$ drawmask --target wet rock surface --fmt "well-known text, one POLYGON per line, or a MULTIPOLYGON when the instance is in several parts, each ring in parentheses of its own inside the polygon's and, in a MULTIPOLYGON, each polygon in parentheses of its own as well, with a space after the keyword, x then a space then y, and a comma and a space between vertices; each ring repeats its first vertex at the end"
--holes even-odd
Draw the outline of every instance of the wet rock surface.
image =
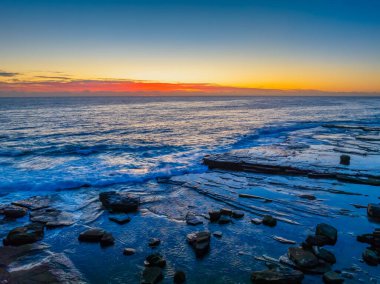
POLYGON ((2 215, 3 213, 6 218, 14 219, 23 217, 27 214, 27 210, 24 208, 17 206, 7 206, 2 209, 2 215))
POLYGON ((34 210, 30 212, 30 220, 33 222, 43 223, 47 228, 53 228, 63 226, 69 226, 75 223, 72 214, 57 209, 51 208, 43 208, 41 209, 34 210))
POLYGON ((113 212, 122 212, 127 213, 136 211, 138 209, 140 201, 139 197, 133 195, 125 192, 120 192, 110 191, 108 192, 103 192, 99 194, 99 199, 104 207, 108 210, 112 211, 113 212))
POLYGON ((31 224, 24 226, 15 228, 8 233, 7 237, 3 240, 3 244, 6 245, 10 245, 17 246, 21 245, 34 243, 43 239, 44 233, 44 226, 40 224, 31 224))

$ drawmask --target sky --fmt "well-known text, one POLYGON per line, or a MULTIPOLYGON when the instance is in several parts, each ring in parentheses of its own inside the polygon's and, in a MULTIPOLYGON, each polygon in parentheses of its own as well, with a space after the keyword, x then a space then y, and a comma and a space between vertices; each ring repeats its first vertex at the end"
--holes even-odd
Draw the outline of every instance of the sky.
POLYGON ((373 94, 380 94, 380 0, 296 0, 292 1, 280 0, 164 0, 91 0, 0 0, 0 95, 77 93, 104 94, 161 94, 165 93, 186 94, 230 94, 317 93, 338 93, 347 92, 373 94))

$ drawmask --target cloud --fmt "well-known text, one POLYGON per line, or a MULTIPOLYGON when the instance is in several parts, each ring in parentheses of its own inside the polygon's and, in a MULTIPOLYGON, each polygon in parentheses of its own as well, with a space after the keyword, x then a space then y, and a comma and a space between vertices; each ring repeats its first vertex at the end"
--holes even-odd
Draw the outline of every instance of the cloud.
POLYGON ((0 77, 13 77, 19 75, 20 75, 20 73, 8 72, 7 72, 0 70, 0 77))
POLYGON ((34 76, 35 78, 46 79, 62 80, 69 80, 73 79, 71 77, 61 76, 45 76, 39 75, 41 76, 34 76))

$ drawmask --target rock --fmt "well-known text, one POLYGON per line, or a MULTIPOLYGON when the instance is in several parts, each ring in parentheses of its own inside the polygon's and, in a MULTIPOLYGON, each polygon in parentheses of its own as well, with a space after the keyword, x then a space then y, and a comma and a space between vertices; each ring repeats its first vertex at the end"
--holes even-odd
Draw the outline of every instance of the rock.
POLYGON ((109 217, 109 220, 118 224, 122 225, 130 222, 131 220, 132 219, 128 216, 129 217, 109 217))
POLYGON ((324 283, 329 284, 339 284, 344 282, 344 278, 339 274, 333 271, 329 271, 329 272, 324 273, 323 278, 324 283))
POLYGON ((210 211, 209 213, 210 221, 213 222, 217 222, 219 219, 221 215, 220 211, 210 211))
POLYGON ((18 260, 20 258, 24 258, 28 256, 29 254, 33 254, 44 250, 48 248, 49 246, 44 244, 32 243, 33 244, 28 244, 17 246, 4 246, 0 247, 0 267, 3 266, 7 266, 13 262, 18 260))
POLYGON ((132 255, 136 253, 136 250, 132 248, 125 248, 123 252, 123 254, 128 256, 132 255))
POLYGON ((269 215, 265 215, 263 218, 262 223, 267 226, 273 227, 276 226, 277 222, 277 220, 273 217, 269 215))
POLYGON ((30 212, 30 220, 33 222, 37 222, 45 224, 47 228, 53 228, 63 226, 69 226, 73 224, 74 220, 72 214, 56 209, 52 208, 44 208, 40 209, 34 210, 30 212))
POLYGON ((380 204, 376 204, 372 203, 370 204, 368 204, 367 209, 367 214, 368 216, 373 218, 380 219, 380 204))
POLYGON ((163 268, 166 266, 166 261, 159 253, 155 253, 148 256, 145 260, 144 264, 147 266, 151 267, 153 266, 163 268))
POLYGON ((111 192, 103 192, 99 194, 99 199, 104 207, 108 210, 114 212, 123 212, 125 213, 137 211, 140 201, 139 197, 137 197, 131 194, 123 192, 121 193, 113 191, 109 191, 111 192))
POLYGON ((223 215, 232 216, 233 211, 230 209, 226 208, 222 208, 220 211, 220 214, 223 215))
POLYGON ((221 224, 227 224, 231 223, 231 219, 229 215, 222 215, 219 219, 218 223, 221 224))
POLYGON ((100 242, 103 236, 106 232, 102 229, 98 228, 92 228, 80 233, 80 234, 78 238, 79 241, 84 242, 100 242))
POLYGON ((101 239, 100 240, 100 244, 102 247, 106 247, 109 246, 114 245, 115 241, 115 240, 111 233, 104 233, 101 239))
POLYGON ((299 195, 300 198, 310 200, 316 200, 316 197, 313 195, 305 194, 301 194, 303 195, 299 195))
POLYGON ((323 236, 327 237, 328 241, 328 243, 326 244, 335 245, 337 239, 337 230, 333 226, 323 223, 320 224, 318 224, 316 230, 316 235, 319 236, 323 236))
POLYGON ((310 248, 314 246, 318 246, 320 247, 328 244, 331 242, 329 238, 325 236, 321 235, 308 235, 306 239, 304 244, 306 244, 305 248, 310 248))
POLYGON ((149 246, 152 247, 157 247, 159 244, 160 246, 161 240, 157 238, 153 238, 149 240, 149 246))
POLYGON ((336 263, 336 259, 335 255, 331 252, 323 248, 313 247, 313 251, 316 256, 320 259, 325 260, 323 261, 327 262, 331 264, 335 264, 336 263))
POLYGON ((372 245, 374 241, 374 239, 373 234, 365 234, 357 236, 357 241, 364 243, 367 243, 372 245))
POLYGON ((215 237, 220 238, 224 235, 223 234, 221 231, 215 231, 213 234, 215 237))
POLYGON ((263 220, 257 218, 253 218, 252 220, 251 218, 251 223, 258 225, 262 224, 263 220))
POLYGON ((244 212, 242 211, 236 210, 238 211, 233 211, 232 213, 232 217, 236 219, 239 219, 244 217, 244 212))
POLYGON ((288 255, 290 259, 291 260, 295 263, 297 267, 302 268, 314 268, 318 266, 319 262, 316 256, 311 252, 298 247, 292 247, 288 249, 288 255))
POLYGON ((349 165, 350 163, 350 156, 348 155, 341 155, 340 158, 340 164, 345 165, 349 165))
POLYGON ((181 284, 186 282, 186 276, 184 272, 182 271, 176 271, 174 275, 173 282, 176 284, 181 284))
POLYGON ((260 271, 253 272, 251 276, 251 279, 252 283, 259 284, 298 284, 302 283, 304 277, 303 273, 297 270, 293 270, 288 268, 278 268, 276 269, 272 269, 260 271))
POLYGON ((145 267, 142 276, 141 284, 155 284, 162 280, 163 278, 162 269, 158 267, 145 267))
POLYGON ((189 243, 193 248, 195 252, 197 257, 202 257, 206 254, 207 254, 210 248, 210 232, 204 231, 200 232, 195 232, 187 235, 187 240, 189 243))
POLYGON ((42 240, 44 235, 44 226, 40 224, 34 223, 35 224, 30 224, 25 226, 19 227, 16 228, 10 231, 7 236, 3 241, 4 245, 11 245, 18 246, 20 245, 29 244, 42 240))
POLYGON ((370 249, 366 249, 363 253, 362 255, 363 259, 368 265, 375 266, 379 264, 379 257, 376 253, 376 252, 370 249))
POLYGON ((24 207, 31 210, 35 210, 50 207, 53 201, 51 196, 34 196, 26 199, 13 202, 12 203, 12 204, 17 206, 24 207))
POLYGON ((18 206, 10 205, 12 206, 8 206, 4 208, 3 209, 3 214, 4 214, 6 218, 14 219, 23 217, 27 214, 27 210, 24 208, 18 206))
POLYGON ((203 224, 203 222, 200 218, 193 214, 189 212, 190 213, 187 213, 186 218, 186 222, 189 226, 190 225, 197 226, 195 225, 203 224))

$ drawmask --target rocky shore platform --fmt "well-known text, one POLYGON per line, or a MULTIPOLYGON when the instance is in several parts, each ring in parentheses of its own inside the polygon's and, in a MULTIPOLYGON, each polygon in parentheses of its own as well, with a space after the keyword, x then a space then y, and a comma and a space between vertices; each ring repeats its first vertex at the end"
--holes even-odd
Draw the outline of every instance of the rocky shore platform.
POLYGON ((205 156, 202 162, 210 168, 204 172, 166 177, 137 184, 119 184, 98 189, 88 184, 78 189, 41 193, 37 196, 31 191, 1 193, 0 213, 2 217, 0 231, 3 244, 0 248, 0 283, 380 283, 380 146, 379 125, 327 124, 320 126, 295 130, 272 137, 258 138, 253 147, 205 156))

